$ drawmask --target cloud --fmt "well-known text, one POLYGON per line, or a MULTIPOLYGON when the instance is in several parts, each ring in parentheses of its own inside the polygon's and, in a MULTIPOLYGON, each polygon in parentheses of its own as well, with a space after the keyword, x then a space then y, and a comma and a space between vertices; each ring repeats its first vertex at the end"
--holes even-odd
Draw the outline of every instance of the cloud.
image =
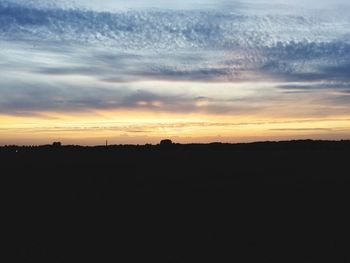
POLYGON ((121 109, 163 111, 164 112, 179 112, 194 111, 196 108, 196 103, 197 99, 190 96, 174 95, 163 93, 155 93, 145 90, 133 90, 125 86, 121 86, 117 88, 99 88, 97 89, 92 86, 76 87, 64 85, 61 86, 33 83, 19 86, 9 84, 4 88, 1 89, 0 107, 0 112, 13 115, 35 115, 41 112, 78 112, 98 110, 112 110, 121 109))
POLYGON ((334 81, 331 80, 327 81, 321 81, 303 82, 289 83, 287 82, 282 85, 277 85, 277 88, 285 92, 316 92, 328 90, 332 91, 333 90, 339 92, 337 93, 342 93, 346 94, 350 92, 350 82, 334 81))
MULTIPOLYGON (((65 58, 64 62, 51 60, 50 64, 33 63, 32 58, 18 58, 26 60, 22 65, 26 63, 29 71, 46 75, 76 75, 93 76, 98 79, 108 82, 131 82, 149 80, 186 81, 203 82, 230 82, 260 80, 266 78, 271 78, 288 82, 318 82, 323 81, 333 83, 348 82, 350 66, 347 61, 350 57, 350 45, 332 43, 326 46, 333 46, 325 50, 324 45, 316 45, 311 43, 309 48, 306 44, 295 43, 295 45, 302 45, 304 48, 291 47, 287 48, 283 46, 278 48, 269 49, 262 51, 254 65, 247 61, 241 61, 234 59, 229 60, 222 50, 217 51, 217 56, 213 58, 210 51, 195 52, 191 54, 187 51, 174 53, 149 51, 137 52, 114 51, 107 48, 104 52, 92 47, 85 47, 84 53, 76 47, 67 47, 62 51, 51 50, 48 55, 65 58), (287 53, 286 49, 291 49, 287 53)), ((6 67, 20 67, 12 64, 6 67)), ((25 44, 21 49, 29 49, 25 44)), ((28 50, 28 54, 32 51, 28 50)))
POLYGON ((198 11, 134 11, 113 13, 90 11, 82 9, 41 9, 20 5, 6 5, 0 1, 0 11, 1 15, 0 34, 7 38, 36 39, 43 41, 51 40, 73 41, 79 43, 99 44, 127 49, 151 49, 155 47, 165 49, 191 47, 220 46, 225 45, 225 28, 228 29, 227 19, 228 15, 231 20, 241 19, 232 15, 214 12, 198 11))
POLYGON ((265 74, 272 76, 279 79, 283 79, 290 82, 295 81, 304 82, 309 81, 313 82, 318 81, 339 82, 341 81, 346 82, 350 81, 349 74, 350 67, 348 62, 350 58, 350 44, 339 41, 331 41, 327 43, 313 43, 304 43, 292 42, 287 45, 279 44, 272 48, 267 49, 268 60, 261 66, 261 71, 265 74))
POLYGON ((303 132, 308 131, 323 131, 327 132, 335 130, 331 128, 280 128, 278 129, 269 129, 272 131, 286 131, 284 132, 297 131, 303 132))
POLYGON ((293 41, 299 43, 305 40, 321 42, 325 40, 334 40, 342 33, 349 32, 345 28, 349 20, 339 17, 340 21, 334 22, 332 18, 322 17, 316 18, 311 14, 267 15, 253 15, 241 8, 229 8, 201 10, 194 9, 184 10, 159 9, 155 10, 142 9, 127 11, 103 12, 78 8, 65 9, 59 8, 41 9, 36 5, 8 4, 4 1, 0 1, 0 9, 1 17, 0 32, 7 38, 37 39, 41 41, 51 40, 70 41, 81 43, 86 43, 117 47, 125 49, 164 49, 171 50, 175 48, 213 48, 230 49, 240 47, 255 50, 265 46, 269 47, 278 43, 287 44, 293 41), (335 28, 329 27, 330 22, 335 28))
MULTIPOLYGON (((268 5, 265 1, 250 1, 233 6, 224 1, 205 1, 209 5, 213 5, 217 8, 196 8, 194 0, 185 8, 178 8, 170 4, 168 8, 149 9, 139 1, 132 1, 137 8, 129 10, 99 8, 97 1, 91 1, 87 8, 80 0, 73 4, 68 1, 55 4, 51 1, 0 1, 0 62, 0 111, 10 114, 45 111, 79 111, 99 109, 117 109, 121 108, 171 112, 206 112, 222 114, 255 113, 282 104, 304 102, 309 99, 292 93, 308 91, 315 94, 322 108, 335 106, 336 102, 346 106, 348 99, 321 100, 323 90, 334 89, 344 92, 349 91, 350 75, 350 19, 343 15, 347 7, 340 11, 336 8, 329 14, 316 15, 307 8, 317 5, 316 1, 294 4, 287 1, 274 1, 268 5), (259 88, 244 97, 247 87, 234 86, 224 94, 212 94, 216 83, 246 83, 259 88), (179 82, 180 87, 184 81, 188 87, 187 93, 173 85, 171 91, 165 84, 161 87, 159 82, 170 83, 179 82), (262 6, 271 6, 275 4, 284 5, 273 8, 270 13, 256 12, 262 6), (148 87, 147 82, 157 82, 158 86, 148 87), (278 98, 277 91, 286 91, 282 98, 278 98), (258 84, 265 81, 270 85, 258 84), (334 16, 334 11, 340 15, 334 16)), ((106 1, 105 7, 114 5, 116 1, 106 1)), ((323 1, 323 6, 330 6, 329 2, 323 1)), ((151 1, 164 4, 165 1, 151 1)))

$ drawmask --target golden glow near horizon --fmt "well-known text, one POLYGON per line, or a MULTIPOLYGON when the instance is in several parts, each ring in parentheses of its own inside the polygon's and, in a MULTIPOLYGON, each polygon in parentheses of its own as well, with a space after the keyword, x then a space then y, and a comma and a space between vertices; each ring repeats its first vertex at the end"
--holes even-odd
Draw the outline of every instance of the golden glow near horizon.
POLYGON ((0 144, 45 144, 58 140, 68 144, 98 145, 107 140, 112 144, 133 144, 156 143, 163 138, 170 138, 177 142, 183 143, 198 142, 206 143, 215 141, 230 142, 246 142, 264 140, 305 139, 347 139, 350 133, 350 118, 339 117, 306 119, 307 118, 293 119, 289 118, 279 119, 255 118, 251 116, 240 117, 197 114, 180 114, 158 113, 143 111, 110 111, 79 114, 43 114, 43 116, 18 117, 0 115, 0 144))
POLYGON ((257 83, 205 83, 185 82, 146 81, 129 84, 130 88, 136 91, 142 87, 143 91, 156 93, 167 90, 166 94, 181 97, 172 105, 167 105, 167 100, 161 101, 156 98, 150 100, 147 96, 143 99, 133 101, 134 105, 130 108, 112 109, 99 109, 63 110, 59 113, 41 110, 15 115, 0 114, 0 144, 43 144, 58 140, 68 144, 99 145, 108 139, 110 143, 121 144, 131 143, 133 144, 156 143, 163 138, 171 138, 175 141, 183 143, 220 141, 225 142, 244 142, 264 140, 303 139, 348 139, 350 132, 350 119, 344 106, 328 105, 327 112, 322 111, 328 104, 322 101, 325 97, 330 98, 340 96, 332 90, 321 91, 311 97, 309 93, 288 94, 274 88, 278 83, 261 82, 257 83), (187 101, 186 98, 195 98, 187 101), (199 93, 201 97, 196 98, 199 93), (315 103, 319 99, 319 104, 315 103))
POLYGON ((185 97, 193 97, 197 94, 204 95, 191 101, 177 101, 178 107, 168 107, 164 101, 146 99, 133 102, 134 106, 128 109, 86 109, 78 111, 62 111, 58 113, 47 111, 38 111, 20 115, 0 115, 0 144, 45 144, 58 140, 68 144, 98 145, 107 140, 112 144, 133 144, 156 143, 163 138, 170 138, 179 143, 200 142, 206 143, 215 141, 230 142, 246 142, 264 140, 304 139, 348 139, 350 132, 350 121, 343 107, 332 106, 327 111, 327 115, 323 115, 322 109, 325 105, 317 105, 312 101, 326 97, 339 96, 332 91, 319 92, 311 97, 306 93, 289 94, 272 89, 275 84, 267 83, 204 83, 182 82, 147 81, 135 83, 133 87, 136 91, 142 84, 143 90, 157 92, 165 88, 175 95, 187 93, 185 97))

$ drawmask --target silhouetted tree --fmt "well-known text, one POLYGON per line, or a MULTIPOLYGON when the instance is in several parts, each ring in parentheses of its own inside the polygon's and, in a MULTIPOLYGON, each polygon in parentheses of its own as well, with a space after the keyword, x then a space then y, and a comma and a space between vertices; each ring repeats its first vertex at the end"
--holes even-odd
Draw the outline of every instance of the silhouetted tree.
POLYGON ((163 139, 165 140, 161 140, 160 145, 163 146, 168 146, 173 144, 173 142, 169 139, 163 139))
POLYGON ((61 147, 62 145, 62 143, 60 142, 53 142, 52 146, 55 147, 61 147))

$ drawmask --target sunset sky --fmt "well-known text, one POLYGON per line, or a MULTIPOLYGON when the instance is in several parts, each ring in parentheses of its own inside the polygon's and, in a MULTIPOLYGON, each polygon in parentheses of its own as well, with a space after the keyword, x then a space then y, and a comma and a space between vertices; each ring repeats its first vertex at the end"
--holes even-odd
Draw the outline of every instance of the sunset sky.
POLYGON ((0 144, 42 144, 60 141, 66 144, 96 145, 105 143, 155 143, 164 138, 170 138, 177 142, 243 142, 267 140, 314 139, 350 139, 350 0, 183 0, 177 1, 155 0, 55 0, 0 0, 0 144))

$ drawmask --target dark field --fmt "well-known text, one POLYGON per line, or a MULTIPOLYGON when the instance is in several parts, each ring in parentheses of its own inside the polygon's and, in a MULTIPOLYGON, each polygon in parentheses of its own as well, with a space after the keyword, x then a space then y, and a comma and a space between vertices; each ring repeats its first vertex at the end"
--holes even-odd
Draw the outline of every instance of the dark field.
POLYGON ((250 262, 350 262, 349 216, 350 184, 349 170, 350 142, 296 141, 290 142, 228 145, 224 144, 153 146, 117 146, 88 148, 80 147, 0 147, 1 180, 3 189, 3 216, 10 221, 4 225, 11 233, 7 241, 13 262, 250 262))

